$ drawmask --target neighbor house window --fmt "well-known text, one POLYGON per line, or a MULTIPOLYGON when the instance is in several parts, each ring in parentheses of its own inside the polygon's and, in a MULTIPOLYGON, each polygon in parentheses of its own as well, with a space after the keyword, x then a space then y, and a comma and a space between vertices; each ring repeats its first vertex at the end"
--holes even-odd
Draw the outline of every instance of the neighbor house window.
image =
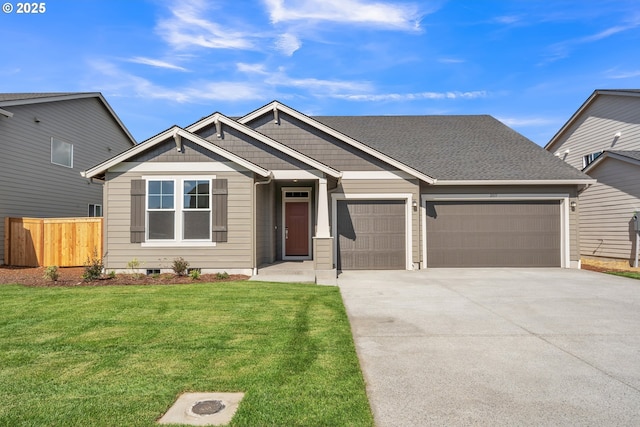
POLYGON ((71 168, 73 167, 73 145, 69 143, 59 140, 55 138, 51 138, 51 163, 71 168))
POLYGON ((147 213, 148 235, 149 240, 173 240, 175 237, 175 188, 174 181, 170 180, 148 180, 147 203, 147 213))
POLYGON ((91 217, 101 217, 102 215, 102 205, 96 204, 89 204, 88 207, 88 216, 91 217))
POLYGON ((599 157, 603 152, 604 151, 599 151, 583 156, 583 168, 585 168, 599 157))
POLYGON ((147 225, 148 241, 161 240, 178 242, 183 241, 201 241, 210 242, 212 238, 211 179, 192 179, 186 178, 182 180, 163 179, 147 181, 147 225))

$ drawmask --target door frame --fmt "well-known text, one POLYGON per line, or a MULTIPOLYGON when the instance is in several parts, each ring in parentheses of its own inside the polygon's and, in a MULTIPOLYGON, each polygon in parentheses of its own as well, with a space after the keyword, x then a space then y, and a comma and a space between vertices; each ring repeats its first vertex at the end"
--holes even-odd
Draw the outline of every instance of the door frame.
POLYGON ((311 208, 312 194, 312 187, 281 187, 282 195, 282 225, 281 236, 282 260, 309 260, 313 259, 312 250, 312 212, 311 208), (286 202, 306 202, 308 207, 308 256, 286 256, 286 240, 285 236, 286 226, 286 202), (306 192, 308 193, 307 197, 286 197, 286 192, 306 192))
POLYGON ((413 194, 409 193, 335 193, 331 194, 332 200, 332 223, 336 226, 332 226, 333 248, 333 263, 337 266, 338 241, 337 226, 337 205, 338 201, 363 200, 379 201, 384 200, 403 200, 405 203, 405 224, 406 270, 413 270, 413 243, 412 226, 413 222, 412 207, 413 194))
POLYGON ((485 194, 487 193, 479 193, 477 194, 421 194, 421 203, 422 253, 422 268, 428 268, 427 259, 428 234, 426 228, 427 215, 426 214, 426 203, 436 201, 452 201, 456 202, 475 201, 483 202, 518 201, 526 202, 529 201, 560 201, 560 251, 561 263, 560 268, 571 268, 571 261, 570 214, 569 209, 571 197, 568 193, 497 193, 485 194))

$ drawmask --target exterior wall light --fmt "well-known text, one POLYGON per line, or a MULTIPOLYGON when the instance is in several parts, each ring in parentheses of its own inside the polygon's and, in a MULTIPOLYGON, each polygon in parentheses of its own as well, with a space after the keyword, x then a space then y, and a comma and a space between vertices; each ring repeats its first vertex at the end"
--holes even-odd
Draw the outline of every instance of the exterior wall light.
POLYGON ((574 211, 575 211, 577 206, 577 202, 575 201, 571 201, 570 204, 571 210, 574 211))

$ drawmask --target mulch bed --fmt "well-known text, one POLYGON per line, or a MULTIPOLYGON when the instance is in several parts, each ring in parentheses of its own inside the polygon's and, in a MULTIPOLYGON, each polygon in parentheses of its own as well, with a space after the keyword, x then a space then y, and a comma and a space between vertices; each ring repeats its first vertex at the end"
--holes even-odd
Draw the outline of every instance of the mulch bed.
POLYGON ((84 281, 82 277, 85 270, 83 267, 58 268, 59 277, 56 283, 44 277, 45 268, 18 267, 0 266, 0 284, 21 284, 27 286, 41 287, 64 286, 102 286, 125 285, 147 285, 170 284, 204 283, 246 280, 250 276, 242 275, 230 275, 225 279, 218 279, 216 274, 201 274, 199 278, 195 280, 188 276, 179 276, 167 273, 156 275, 148 275, 118 274, 113 278, 104 276, 97 280, 88 282, 84 281))

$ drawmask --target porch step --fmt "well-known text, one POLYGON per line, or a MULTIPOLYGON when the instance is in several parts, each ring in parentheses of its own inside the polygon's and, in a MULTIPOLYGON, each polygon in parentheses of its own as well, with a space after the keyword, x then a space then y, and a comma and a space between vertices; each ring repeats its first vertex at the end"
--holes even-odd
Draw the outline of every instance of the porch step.
POLYGON ((284 262, 272 264, 260 267, 258 270, 258 274, 250 278, 250 280, 259 281, 278 282, 311 283, 316 283, 316 278, 315 271, 313 268, 313 261, 306 261, 302 262, 284 262))

